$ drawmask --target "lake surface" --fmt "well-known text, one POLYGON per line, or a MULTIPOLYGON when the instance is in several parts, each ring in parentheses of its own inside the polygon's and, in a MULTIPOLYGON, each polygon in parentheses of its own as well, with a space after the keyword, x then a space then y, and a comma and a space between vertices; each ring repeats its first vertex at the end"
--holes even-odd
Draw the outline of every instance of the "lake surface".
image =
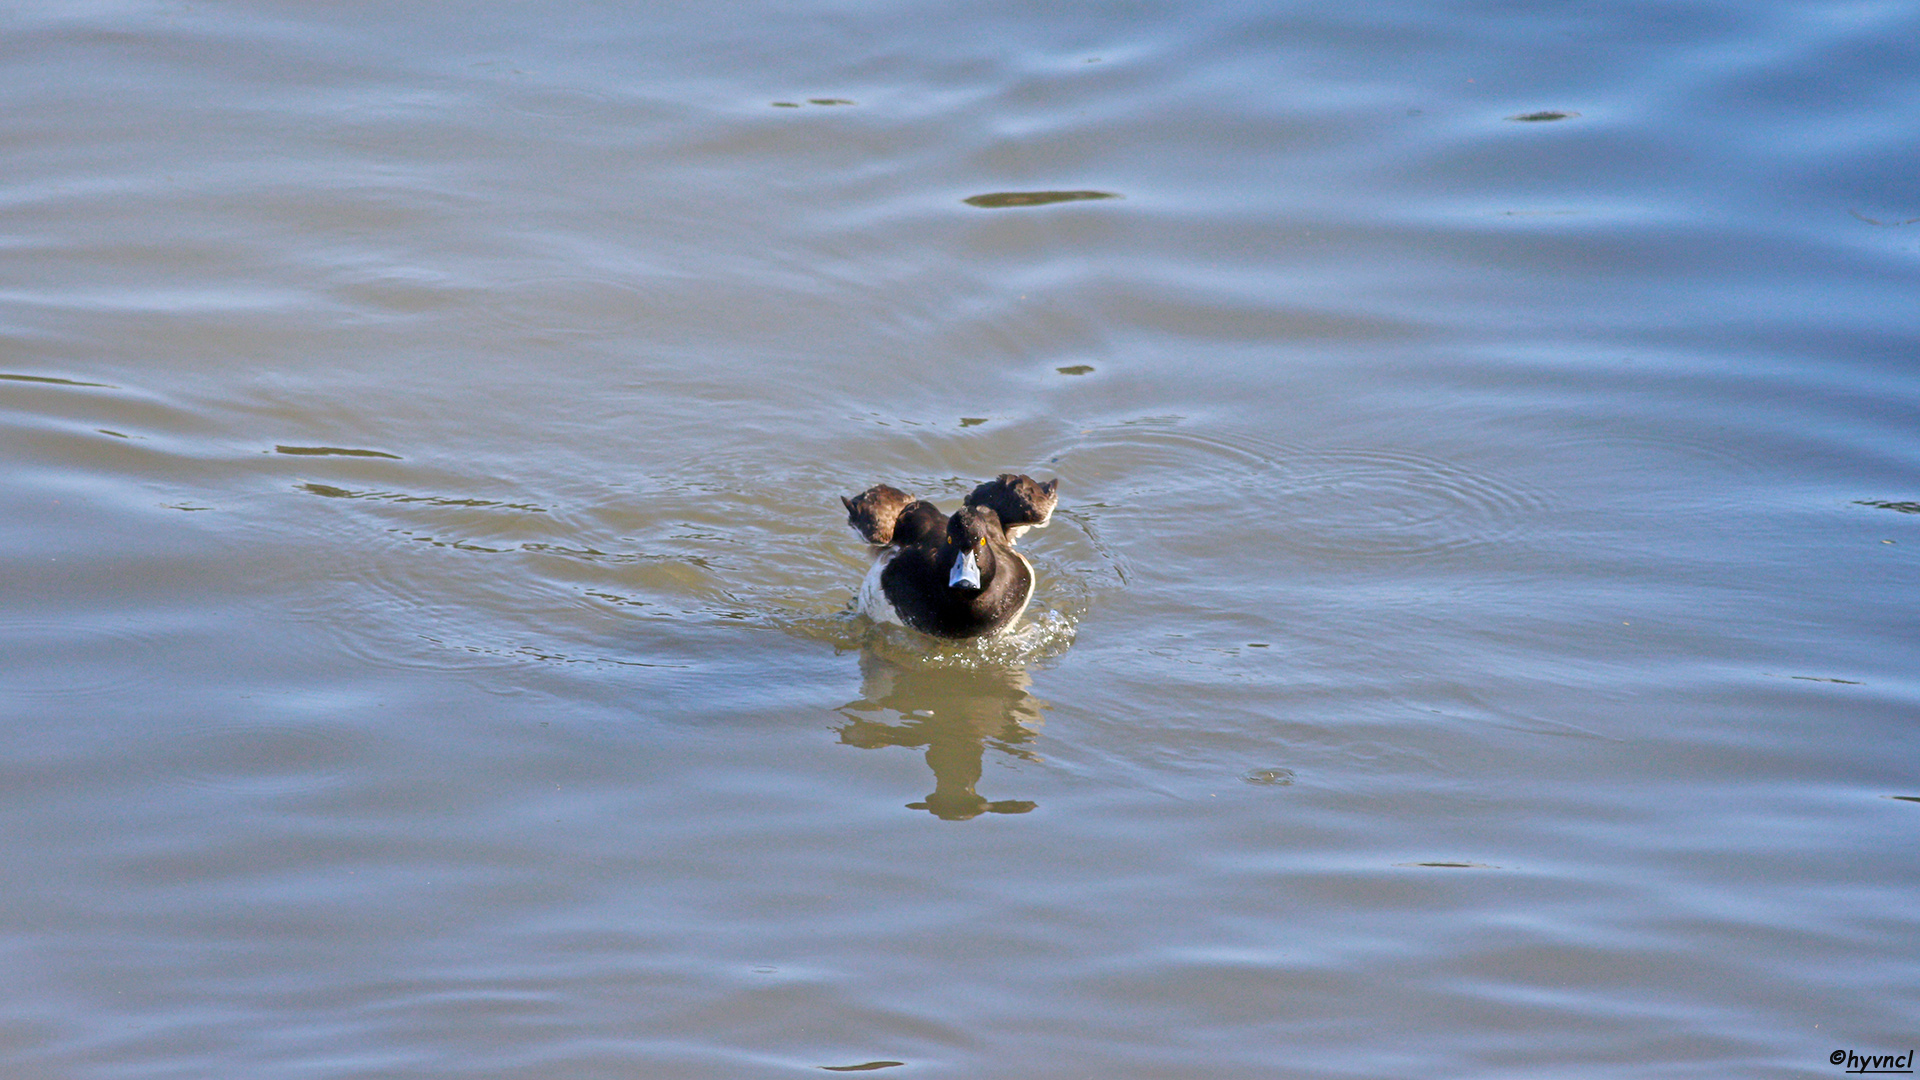
POLYGON ((0 16, 0 454, 0 851, 0 1073, 28 1078, 809 1078, 854 1069, 914 1078, 1826 1076, 1920 1038, 1920 8, 1902 3, 1015 5, 959 0, 918 5, 19 3, 0 16), (1054 523, 1021 541, 1040 578, 1028 619, 1007 639, 954 647, 878 630, 848 610, 867 561, 838 500, 882 480, 951 506, 1002 470, 1061 480, 1054 523))

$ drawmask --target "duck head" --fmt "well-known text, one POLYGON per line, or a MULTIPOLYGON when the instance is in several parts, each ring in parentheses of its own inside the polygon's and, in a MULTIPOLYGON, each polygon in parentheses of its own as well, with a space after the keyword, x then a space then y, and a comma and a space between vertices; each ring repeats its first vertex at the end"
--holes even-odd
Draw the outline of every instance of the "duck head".
POLYGON ((1005 544, 1005 537, 995 513, 981 507, 967 507, 953 514, 947 523, 946 553, 951 560, 948 582, 948 588, 977 592, 983 588, 984 579, 992 575, 995 565, 995 544, 1005 544))

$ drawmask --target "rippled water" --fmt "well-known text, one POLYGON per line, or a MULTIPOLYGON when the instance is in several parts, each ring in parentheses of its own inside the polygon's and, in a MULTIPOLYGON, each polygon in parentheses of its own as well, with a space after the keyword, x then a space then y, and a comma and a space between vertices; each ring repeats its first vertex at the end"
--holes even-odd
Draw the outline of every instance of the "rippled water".
POLYGON ((1920 17, 1910 5, 1164 6, 381 7, 174 3, 16 6, 2 17, 0 240, 0 719, 5 720, 0 1071, 15 1077, 749 1077, 855 1070, 924 1077, 1839 1075, 1832 1052, 1905 1053, 1920 1022, 1920 726, 1920 168, 1920 17), (866 563, 838 500, 880 480, 954 507, 977 481, 1009 469, 1062 481, 1054 524, 1021 542, 1040 574, 1035 606, 1009 638, 954 647, 868 624, 848 609, 866 563))

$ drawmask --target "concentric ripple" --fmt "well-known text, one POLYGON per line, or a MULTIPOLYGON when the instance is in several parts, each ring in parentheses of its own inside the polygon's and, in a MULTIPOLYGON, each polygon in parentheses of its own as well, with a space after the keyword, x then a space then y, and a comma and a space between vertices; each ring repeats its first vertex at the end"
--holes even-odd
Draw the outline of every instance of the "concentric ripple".
POLYGON ((189 786, 249 795, 283 795, 329 787, 359 761, 367 735, 343 724, 262 719, 256 722, 212 724, 172 739, 153 765, 168 777, 189 786))
POLYGON ((1294 453, 1283 460, 1268 492, 1286 525, 1273 535, 1279 545, 1300 552, 1366 559, 1393 559, 1429 556, 1512 539, 1549 504, 1537 493, 1434 458, 1406 452, 1363 449, 1338 449, 1294 453))
MULTIPOLYGON (((1082 485, 1109 490, 1101 501, 1077 504, 1072 512, 1086 516, 1089 535, 1102 536, 1106 522, 1124 520, 1140 535, 1187 535, 1199 530, 1257 532, 1263 542, 1297 554, 1371 560, 1427 557, 1516 538, 1551 502, 1541 493, 1434 456, 1401 449, 1358 447, 1313 448, 1268 442, 1253 436, 1224 436, 1190 430, 1179 417, 1155 417, 1088 431, 1084 443, 1062 456, 1082 485)), ((1104 551, 1124 581, 1129 569, 1123 549, 1104 551)))
POLYGON ((108 692, 131 683, 142 675, 144 658, 153 648, 148 636, 118 627, 56 622, 36 621, 32 622, 0 623, 0 651, 9 659, 9 676, 0 693, 35 697, 78 696, 108 692))
POLYGON ((551 334, 582 334, 632 328, 645 323, 659 299, 656 294, 646 291, 634 282, 594 276, 576 275, 528 279, 504 285, 484 309, 482 316, 515 329, 551 334))

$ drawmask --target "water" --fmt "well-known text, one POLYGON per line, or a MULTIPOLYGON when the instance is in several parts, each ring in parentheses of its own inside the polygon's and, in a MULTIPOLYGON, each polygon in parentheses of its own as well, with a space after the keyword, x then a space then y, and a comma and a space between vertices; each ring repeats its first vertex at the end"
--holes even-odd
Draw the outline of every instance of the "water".
POLYGON ((964 3, 674 8, 144 3, 16 6, 4 18, 0 264, 0 719, 5 720, 0 1063, 18 1077, 778 1077, 854 1067, 914 1077, 1835 1076, 1830 1052, 1905 1053, 1916 1031, 1920 512, 1919 16, 1905 4, 1376 7, 1131 5, 1059 11, 964 3), (881 480, 950 505, 1003 469, 1062 480, 1054 525, 1022 542, 1041 578, 1027 625, 1008 641, 945 648, 870 627, 846 610, 866 564, 837 500, 881 480))

